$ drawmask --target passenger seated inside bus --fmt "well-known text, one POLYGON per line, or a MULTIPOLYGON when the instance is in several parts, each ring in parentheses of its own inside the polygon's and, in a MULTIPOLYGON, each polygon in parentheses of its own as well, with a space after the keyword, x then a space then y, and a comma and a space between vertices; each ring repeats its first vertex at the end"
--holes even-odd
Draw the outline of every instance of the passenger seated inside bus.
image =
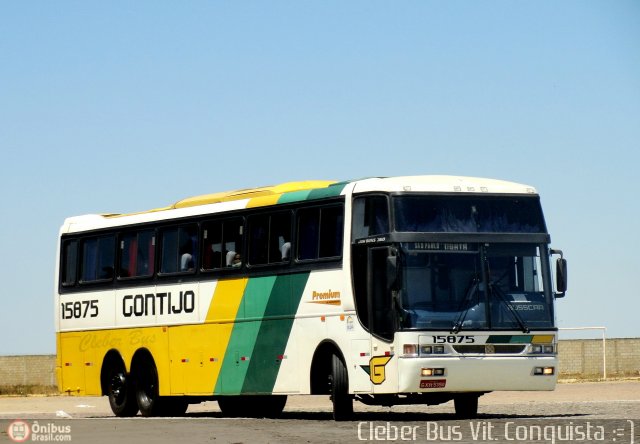
POLYGON ((281 260, 284 261, 288 261, 290 256, 291 244, 292 243, 287 241, 283 243, 280 249, 281 251, 281 260))
POLYGON ((184 243, 181 249, 182 255, 181 253, 180 266, 180 271, 193 271, 195 267, 194 263, 194 259, 192 242, 190 241, 184 243))
POLYGON ((180 271, 189 271, 193 270, 193 257, 191 253, 186 252, 182 254, 181 259, 180 267, 180 271))
POLYGON ((227 252, 226 257, 226 266, 228 267, 232 267, 236 268, 242 266, 241 255, 235 251, 231 250, 227 252))

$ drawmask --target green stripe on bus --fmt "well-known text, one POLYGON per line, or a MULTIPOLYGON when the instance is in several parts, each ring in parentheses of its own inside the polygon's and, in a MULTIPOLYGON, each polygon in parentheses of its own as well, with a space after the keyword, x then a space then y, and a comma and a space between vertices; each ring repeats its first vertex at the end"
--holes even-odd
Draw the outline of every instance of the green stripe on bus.
POLYGON ((242 321, 246 318, 262 318, 264 314, 276 281, 276 276, 249 279, 239 307, 236 319, 226 351, 219 377, 215 389, 215 393, 232 394, 240 394, 246 374, 260 328, 261 321, 242 321))
POLYGON ((310 273, 297 274, 279 276, 274 286, 264 313, 265 318, 272 318, 261 323, 255 346, 242 389, 242 393, 259 393, 268 394, 272 392, 277 378, 280 367, 290 335, 295 315, 310 273))
POLYGON ((310 273, 299 274, 251 278, 247 284, 236 318, 215 390, 216 394, 265 393, 271 393, 273 389, 290 334, 296 312, 310 273))
POLYGON ((325 188, 320 188, 308 190, 295 191, 282 194, 276 203, 280 204, 310 200, 334 197, 339 196, 344 188, 349 182, 340 182, 331 185, 325 188))
POLYGON ((242 393, 271 393, 273 390, 290 334, 294 319, 305 287, 309 278, 309 273, 287 275, 279 276, 273 288, 264 316, 272 319, 262 322, 242 389, 242 393))
POLYGON ((307 199, 307 200, 327 198, 339 196, 342 192, 344 188, 349 182, 341 182, 333 184, 326 188, 315 189, 311 190, 307 199))
POLYGON ((498 344, 498 343, 502 344, 511 343, 509 344, 518 343, 530 343, 533 337, 532 335, 490 335, 485 343, 490 344, 498 344))
POLYGON ((297 191, 285 193, 280 196, 277 203, 279 204, 295 202, 307 200, 309 194, 312 190, 304 190, 300 191, 297 191))

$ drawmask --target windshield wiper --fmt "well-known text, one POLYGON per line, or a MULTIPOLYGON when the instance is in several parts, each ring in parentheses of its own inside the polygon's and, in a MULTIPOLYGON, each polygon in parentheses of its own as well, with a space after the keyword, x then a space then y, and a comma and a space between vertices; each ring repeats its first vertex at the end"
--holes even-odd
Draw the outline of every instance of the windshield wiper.
POLYGON ((496 294, 503 304, 504 303, 508 310, 513 316, 516 320, 522 329, 523 333, 529 333, 530 329, 525 322, 521 317, 516 310, 514 310, 511 304, 507 301, 505 293, 493 282, 489 282, 489 289, 492 294, 496 294))
POLYGON ((478 278, 473 277, 472 284, 460 305, 457 311, 461 311, 457 318, 452 327, 451 332, 452 334, 456 334, 461 331, 463 324, 467 314, 471 307, 470 303, 472 298, 478 290, 479 282, 478 278))

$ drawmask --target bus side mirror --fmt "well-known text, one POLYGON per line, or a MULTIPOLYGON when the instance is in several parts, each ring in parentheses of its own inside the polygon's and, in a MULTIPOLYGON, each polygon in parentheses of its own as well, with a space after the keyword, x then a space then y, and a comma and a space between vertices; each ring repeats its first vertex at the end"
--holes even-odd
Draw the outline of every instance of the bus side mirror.
POLYGON ((561 250, 551 250, 551 254, 558 254, 561 256, 556 261, 556 292, 555 297, 558 298, 564 297, 567 290, 567 261, 563 258, 563 254, 561 250))

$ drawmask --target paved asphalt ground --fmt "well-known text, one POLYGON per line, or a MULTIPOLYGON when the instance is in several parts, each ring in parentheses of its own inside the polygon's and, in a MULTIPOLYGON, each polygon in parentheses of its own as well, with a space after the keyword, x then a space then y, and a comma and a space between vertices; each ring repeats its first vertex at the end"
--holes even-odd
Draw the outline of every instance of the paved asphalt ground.
POLYGON ((559 384, 555 392, 500 392, 488 394, 480 398, 479 417, 474 420, 459 420, 454 417, 452 403, 435 406, 368 407, 355 402, 356 415, 353 421, 336 423, 331 418, 331 405, 327 396, 290 396, 282 418, 275 420, 267 419, 223 418, 215 401, 191 406, 184 418, 145 418, 119 419, 112 416, 106 397, 0 397, 0 442, 13 442, 10 435, 25 442, 118 443, 288 443, 413 442, 523 442, 556 444, 563 442, 603 442, 640 444, 640 381, 618 381, 620 382, 559 384))

